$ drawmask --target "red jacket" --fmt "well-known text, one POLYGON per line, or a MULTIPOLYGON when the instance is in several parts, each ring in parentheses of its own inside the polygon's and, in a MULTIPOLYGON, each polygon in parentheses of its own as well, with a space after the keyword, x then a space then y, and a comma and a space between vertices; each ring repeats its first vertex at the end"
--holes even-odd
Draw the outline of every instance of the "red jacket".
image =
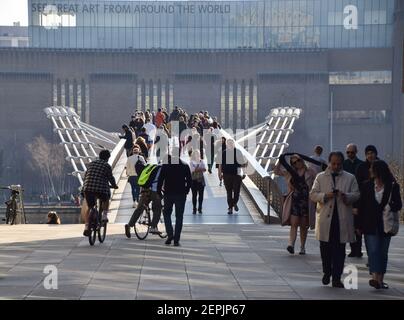
POLYGON ((162 124, 163 124, 165 119, 165 115, 161 112, 157 112, 155 118, 155 124, 158 129, 162 124))

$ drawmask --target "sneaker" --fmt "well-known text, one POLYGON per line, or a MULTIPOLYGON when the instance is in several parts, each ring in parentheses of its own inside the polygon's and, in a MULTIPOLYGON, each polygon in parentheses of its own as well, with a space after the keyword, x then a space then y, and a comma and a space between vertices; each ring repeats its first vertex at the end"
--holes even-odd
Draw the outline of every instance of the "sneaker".
POLYGON ((195 215, 197 211, 196 208, 194 208, 192 214, 194 214, 195 215))
POLYGON ((174 242, 174 246, 177 247, 181 246, 179 242, 174 242))
POLYGON ((287 247, 287 251, 291 254, 294 254, 295 253, 294 248, 294 247, 290 245, 287 247))
POLYGON ((239 209, 237 205, 237 204, 234 205, 234 209, 237 213, 239 210, 239 209))
POLYGON ((133 206, 131 207, 136 208, 137 208, 138 203, 135 201, 134 203, 133 201, 133 206))
POLYGON ((210 169, 208 169, 209 174, 212 174, 212 170, 210 169))
POLYGON ((383 282, 382 283, 381 288, 384 289, 389 289, 389 287, 387 283, 383 282))
POLYGON ((127 224, 125 226, 125 234, 127 238, 131 238, 130 226, 127 224))
POLYGON ((299 253, 299 255, 305 255, 306 253, 305 249, 303 248, 302 248, 299 253))
POLYGON ((153 234, 161 234, 161 233, 158 229, 157 227, 151 227, 150 229, 150 233, 153 234))
POLYGON ((322 280, 323 285, 329 285, 331 276, 327 274, 324 274, 322 280))
POLYGON ((103 212, 102 217, 102 221, 104 222, 108 222, 108 216, 107 212, 103 212))
POLYGON ((227 211, 228 215, 232 215, 233 213, 232 208, 228 208, 228 213, 227 211))
POLYGON ((171 243, 173 239, 174 238, 168 238, 165 242, 166 245, 171 245, 171 243))
POLYGON ((202 214, 202 209, 200 209, 202 208, 198 209, 198 213, 201 214, 202 214))

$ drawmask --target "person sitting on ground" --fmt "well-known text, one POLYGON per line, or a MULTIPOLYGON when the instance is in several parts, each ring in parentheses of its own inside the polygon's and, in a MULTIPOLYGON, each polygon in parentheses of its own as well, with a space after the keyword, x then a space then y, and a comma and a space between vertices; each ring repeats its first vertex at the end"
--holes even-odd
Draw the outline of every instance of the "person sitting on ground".
POLYGON ((49 211, 47 217, 47 224, 56 224, 60 225, 61 223, 60 219, 56 212, 54 211, 49 211))

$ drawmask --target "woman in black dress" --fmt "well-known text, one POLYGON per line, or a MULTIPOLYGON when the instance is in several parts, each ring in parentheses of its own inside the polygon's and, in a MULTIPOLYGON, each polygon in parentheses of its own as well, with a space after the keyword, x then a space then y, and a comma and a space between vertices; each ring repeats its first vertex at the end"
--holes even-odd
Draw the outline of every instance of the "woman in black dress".
POLYGON ((278 164, 274 167, 274 173, 280 176, 284 176, 288 184, 289 193, 285 200, 289 205, 284 206, 288 212, 283 212, 283 215, 289 215, 286 224, 291 226, 290 233, 289 244, 287 250, 289 253, 294 254, 294 248, 298 229, 300 226, 300 231, 301 249, 299 254, 304 255, 305 253, 305 245, 307 237, 308 229, 310 225, 309 217, 313 215, 309 213, 315 208, 309 197, 309 193, 317 173, 312 169, 306 166, 304 160, 317 163, 317 161, 303 155, 297 154, 287 153, 280 156, 278 164), (290 165, 286 160, 286 156, 290 156, 290 165), (282 165, 284 169, 280 169, 282 165))

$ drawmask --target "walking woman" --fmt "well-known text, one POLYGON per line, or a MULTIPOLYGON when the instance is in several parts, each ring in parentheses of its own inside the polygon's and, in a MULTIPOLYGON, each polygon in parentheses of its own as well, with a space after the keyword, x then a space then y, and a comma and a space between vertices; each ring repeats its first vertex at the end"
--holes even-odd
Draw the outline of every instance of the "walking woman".
POLYGON ((383 216, 383 211, 388 210, 392 212, 399 212, 402 207, 402 203, 400 193, 400 186, 395 180, 386 162, 379 160, 375 160, 370 168, 370 173, 371 179, 365 182, 360 186, 359 223, 360 229, 365 236, 365 241, 369 262, 369 270, 372 276, 372 280, 369 280, 369 285, 377 289, 388 289, 388 285, 384 281, 384 276, 386 272, 388 259, 388 252, 392 234, 388 233, 387 226, 384 225, 383 216))
POLYGON ((287 250, 290 254, 294 254, 295 241, 296 241, 298 228, 300 227, 300 234, 301 248, 299 254, 303 255, 306 253, 305 246, 309 226, 314 226, 315 205, 309 198, 309 193, 313 184, 316 174, 314 170, 307 167, 303 159, 312 162, 313 160, 303 155, 287 153, 280 156, 278 164, 274 167, 274 173, 279 176, 283 176, 287 182, 288 186, 288 194, 285 200, 282 221, 282 225, 291 225, 289 243, 287 250), (285 158, 290 154, 290 164, 288 164, 285 158), (281 168, 282 165, 284 169, 281 168))
POLYGON ((190 164, 190 169, 192 178, 192 182, 191 186, 192 194, 193 214, 196 214, 197 210, 197 201, 198 203, 198 213, 202 215, 202 208, 204 192, 205 185, 204 172, 206 172, 206 166, 203 160, 201 159, 199 150, 193 150, 191 157, 190 164))
POLYGON ((145 160, 147 160, 149 156, 149 150, 146 141, 143 137, 138 137, 135 142, 135 145, 138 145, 140 147, 141 153, 143 156, 145 160))

